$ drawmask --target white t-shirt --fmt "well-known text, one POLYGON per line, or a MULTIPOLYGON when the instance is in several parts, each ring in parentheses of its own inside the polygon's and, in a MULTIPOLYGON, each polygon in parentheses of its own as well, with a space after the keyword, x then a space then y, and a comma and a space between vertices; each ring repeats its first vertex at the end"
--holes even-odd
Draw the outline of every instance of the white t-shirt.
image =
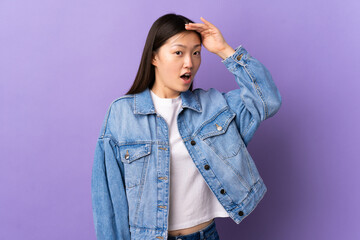
POLYGON ((229 217, 229 215, 217 199, 208 186, 191 158, 185 145, 179 133, 177 123, 177 115, 181 107, 181 96, 174 98, 161 98, 155 94, 151 89, 150 91, 156 112, 166 120, 169 128, 170 154, 170 188, 169 221, 168 231, 192 227, 207 221, 216 217, 229 217))

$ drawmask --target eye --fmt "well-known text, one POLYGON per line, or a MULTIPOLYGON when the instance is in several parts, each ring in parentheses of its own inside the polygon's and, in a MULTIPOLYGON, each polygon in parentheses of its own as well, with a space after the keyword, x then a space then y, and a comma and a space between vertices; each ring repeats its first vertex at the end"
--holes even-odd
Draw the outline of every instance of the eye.
POLYGON ((181 51, 176 51, 175 54, 178 55, 177 53, 181 53, 181 51))
POLYGON ((199 54, 195 54, 197 55, 200 55, 201 52, 199 51, 194 52, 199 54))

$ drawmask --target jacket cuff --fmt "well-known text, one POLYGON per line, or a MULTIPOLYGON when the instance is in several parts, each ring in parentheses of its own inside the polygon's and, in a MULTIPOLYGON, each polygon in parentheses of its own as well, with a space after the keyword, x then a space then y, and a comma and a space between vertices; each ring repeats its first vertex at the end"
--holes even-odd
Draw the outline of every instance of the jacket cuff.
POLYGON ((231 55, 229 56, 225 59, 221 61, 221 62, 225 64, 226 67, 230 69, 234 67, 234 65, 239 64, 243 66, 245 66, 247 63, 247 59, 250 57, 246 49, 241 45, 239 45, 236 49, 235 47, 235 52, 231 55))

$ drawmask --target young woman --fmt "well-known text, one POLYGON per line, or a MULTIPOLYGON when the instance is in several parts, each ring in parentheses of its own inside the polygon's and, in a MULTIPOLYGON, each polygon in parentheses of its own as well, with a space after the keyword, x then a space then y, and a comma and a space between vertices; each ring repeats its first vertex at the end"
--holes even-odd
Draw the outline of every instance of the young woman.
POLYGON ((268 70, 241 45, 234 49, 228 45, 218 28, 202 17, 202 23, 195 23, 183 16, 174 14, 166 14, 155 21, 148 34, 138 72, 132 87, 126 94, 112 102, 105 117, 97 143, 92 174, 92 197, 95 228, 98 239, 180 239, 184 240, 207 239, 219 239, 214 220, 215 217, 229 217, 238 224, 253 211, 264 195, 267 189, 246 147, 261 122, 275 114, 281 106, 281 96, 268 70), (213 88, 206 90, 199 88, 192 90, 194 78, 200 66, 202 46, 211 52, 219 56, 226 67, 234 75, 239 88, 226 92, 220 92, 213 88))

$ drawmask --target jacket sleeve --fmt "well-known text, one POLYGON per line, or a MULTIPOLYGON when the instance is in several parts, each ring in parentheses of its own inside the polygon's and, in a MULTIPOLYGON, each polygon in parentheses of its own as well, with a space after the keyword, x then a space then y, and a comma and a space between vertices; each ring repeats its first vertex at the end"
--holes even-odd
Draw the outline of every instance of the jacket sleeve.
POLYGON ((260 62, 249 54, 245 48, 240 45, 235 49, 235 53, 222 61, 230 72, 234 75, 239 88, 230 91, 222 93, 226 99, 229 106, 236 114, 236 123, 245 144, 247 146, 253 136, 261 121, 273 116, 279 109, 282 103, 281 96, 267 68, 260 62))
POLYGON ((126 196, 123 174, 124 170, 121 161, 117 161, 118 149, 113 140, 105 135, 99 138, 97 142, 93 164, 91 184, 92 194, 92 204, 94 221, 97 238, 99 240, 106 240, 110 239, 115 240, 130 240, 129 219, 128 212, 128 204, 126 196))

